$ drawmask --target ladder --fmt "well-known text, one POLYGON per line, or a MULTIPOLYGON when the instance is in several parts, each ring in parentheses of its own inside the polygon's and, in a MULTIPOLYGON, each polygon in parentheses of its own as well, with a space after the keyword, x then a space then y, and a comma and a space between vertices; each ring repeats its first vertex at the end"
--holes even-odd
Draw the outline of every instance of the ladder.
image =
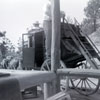
MULTIPOLYGON (((72 31, 70 32, 71 34, 70 33, 71 37, 79 49, 82 54, 85 58, 90 64, 94 69, 99 69, 99 68, 95 60, 94 59, 93 54, 92 56, 90 52, 93 52, 95 50, 93 48, 89 48, 87 47, 91 44, 87 41, 89 40, 86 41, 83 41, 83 38, 80 38, 73 29, 68 23, 66 19, 65 18, 66 24, 67 22, 69 29, 72 31)), ((96 52, 97 56, 97 58, 100 62, 100 58, 98 54, 96 52)))
MULTIPOLYGON (((97 57, 100 62, 100 55, 99 57, 100 52, 96 46, 87 34, 84 34, 86 38, 90 43, 95 50, 95 52, 98 54, 97 57)), ((76 25, 77 23, 79 27, 82 33, 82 31, 79 23, 76 19, 75 17, 74 19, 76 23, 76 25)))

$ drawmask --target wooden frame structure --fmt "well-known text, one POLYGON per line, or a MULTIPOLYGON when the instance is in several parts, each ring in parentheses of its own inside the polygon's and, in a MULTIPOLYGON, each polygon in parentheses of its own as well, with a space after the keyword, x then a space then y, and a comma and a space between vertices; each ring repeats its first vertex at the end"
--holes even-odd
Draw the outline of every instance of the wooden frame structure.
MULTIPOLYGON (((18 80, 20 87, 20 91, 22 91, 27 88, 34 86, 40 85, 41 84, 45 83, 49 84, 48 83, 55 80, 56 79, 56 75, 63 75, 64 77, 64 75, 69 77, 70 76, 77 77, 81 76, 79 77, 85 77, 98 78, 99 80, 100 76, 100 71, 95 69, 83 69, 85 70, 79 69, 58 69, 56 74, 55 73, 50 71, 51 72, 45 71, 30 71, 14 70, 8 70, 2 69, 1 68, 0 73, 8 73, 11 75, 6 77, 1 77, 0 82, 6 79, 8 80, 9 79, 14 79, 14 78, 18 80)), ((56 95, 52 94, 53 96, 45 98, 45 100, 59 100, 59 98, 63 98, 63 96, 66 98, 70 98, 67 100, 71 100, 70 96, 67 92, 68 91, 62 92, 61 92, 54 94, 56 95)), ((44 93, 44 95, 48 95, 50 94, 44 93)), ((0 92, 2 92, 1 90, 0 92)))

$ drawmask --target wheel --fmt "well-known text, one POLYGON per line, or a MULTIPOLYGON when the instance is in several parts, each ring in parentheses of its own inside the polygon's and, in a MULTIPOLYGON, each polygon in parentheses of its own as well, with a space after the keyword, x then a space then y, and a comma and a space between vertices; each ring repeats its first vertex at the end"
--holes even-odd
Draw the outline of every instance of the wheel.
POLYGON ((50 71, 51 69, 51 60, 50 59, 46 59, 42 65, 41 68, 42 71, 50 71))
MULTIPOLYGON (((100 80, 96 78, 91 78, 87 77, 89 78, 83 77, 81 78, 73 78, 75 79, 71 78, 70 80, 72 85, 76 91, 83 95, 87 95, 85 96, 90 95, 91 95, 95 93, 96 93, 96 92, 99 88, 100 80)), ((85 61, 81 63, 79 67, 76 68, 81 69, 91 69, 90 65, 88 65, 90 64, 85 61)))
MULTIPOLYGON (((50 71, 51 69, 51 59, 46 59, 42 65, 41 68, 42 71, 50 71)), ((65 68, 66 68, 66 66, 63 61, 60 61, 60 69, 65 68)))
MULTIPOLYGON (((44 71, 50 71, 51 69, 51 59, 46 59, 48 60, 45 60, 41 67, 41 70, 44 71)), ((62 83, 62 81, 66 79, 65 76, 63 76, 59 78, 63 79, 62 80, 60 84, 60 88, 62 92, 63 91, 65 90, 65 87, 62 83)), ((63 61, 60 60, 60 69, 65 68, 66 68, 66 66, 63 61)), ((43 89, 43 85, 41 85, 42 91, 43 89)))

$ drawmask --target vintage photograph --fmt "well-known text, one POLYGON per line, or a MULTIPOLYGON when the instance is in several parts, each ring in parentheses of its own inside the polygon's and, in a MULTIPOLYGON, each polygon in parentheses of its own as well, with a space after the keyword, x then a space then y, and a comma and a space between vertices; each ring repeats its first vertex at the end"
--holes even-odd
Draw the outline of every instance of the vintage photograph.
POLYGON ((0 100, 100 100, 100 0, 0 0, 0 100))

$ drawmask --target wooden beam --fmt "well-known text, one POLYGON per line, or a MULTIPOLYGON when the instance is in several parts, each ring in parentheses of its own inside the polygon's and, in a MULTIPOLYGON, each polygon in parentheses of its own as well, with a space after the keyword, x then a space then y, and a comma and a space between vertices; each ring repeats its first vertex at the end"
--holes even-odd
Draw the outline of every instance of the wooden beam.
POLYGON ((57 70, 57 74, 62 75, 68 76, 71 77, 69 76, 74 77, 78 77, 76 78, 85 77, 98 78, 100 78, 100 70, 94 69, 78 69, 70 68, 68 69, 59 69, 57 70))
MULTIPOLYGON (((52 38, 51 42, 52 40, 51 47, 51 68, 52 72, 56 72, 57 68, 61 67, 60 66, 60 5, 59 0, 51 0, 51 8, 52 22, 52 36, 51 40, 52 38)), ((45 93, 44 94, 44 99, 47 100, 47 98, 51 96, 51 94, 52 93, 52 95, 55 93, 59 92, 60 88, 60 81, 58 76, 56 74, 56 78, 55 81, 52 82, 52 87, 54 88, 50 91, 50 90, 49 82, 48 84, 47 82, 44 86, 44 91, 48 91, 52 92, 50 93, 49 92, 45 93)))
MULTIPOLYGON (((51 71, 55 72, 55 74, 57 70, 60 66, 60 0, 51 0, 51 5, 52 3, 51 10, 52 14, 51 12, 52 18, 52 36, 51 51, 51 71)), ((60 91, 60 80, 59 75, 56 75, 56 78, 54 82, 53 83, 53 92, 56 93, 60 91)))
POLYGON ((55 72, 56 72, 56 71, 60 66, 60 4, 59 0, 51 0, 52 2, 52 8, 51 6, 52 10, 51 8, 52 14, 52 38, 51 53, 51 70, 55 72))
MULTIPOLYGON (((56 77, 55 73, 46 71, 33 71, 35 70, 30 71, 16 70, 8 70, 0 69, 0 73, 11 73, 9 74, 11 75, 6 77, 12 79, 10 78, 16 78, 18 80, 21 90, 23 90, 27 88, 29 88, 33 86, 39 85, 45 83, 53 81, 56 77)), ((5 77, 1 76, 3 77, 0 77, 0 81, 2 81, 5 77)))
POLYGON ((55 93, 53 93, 53 89, 52 82, 46 82, 48 83, 44 83, 44 100, 48 100, 46 99, 50 97, 55 93))

